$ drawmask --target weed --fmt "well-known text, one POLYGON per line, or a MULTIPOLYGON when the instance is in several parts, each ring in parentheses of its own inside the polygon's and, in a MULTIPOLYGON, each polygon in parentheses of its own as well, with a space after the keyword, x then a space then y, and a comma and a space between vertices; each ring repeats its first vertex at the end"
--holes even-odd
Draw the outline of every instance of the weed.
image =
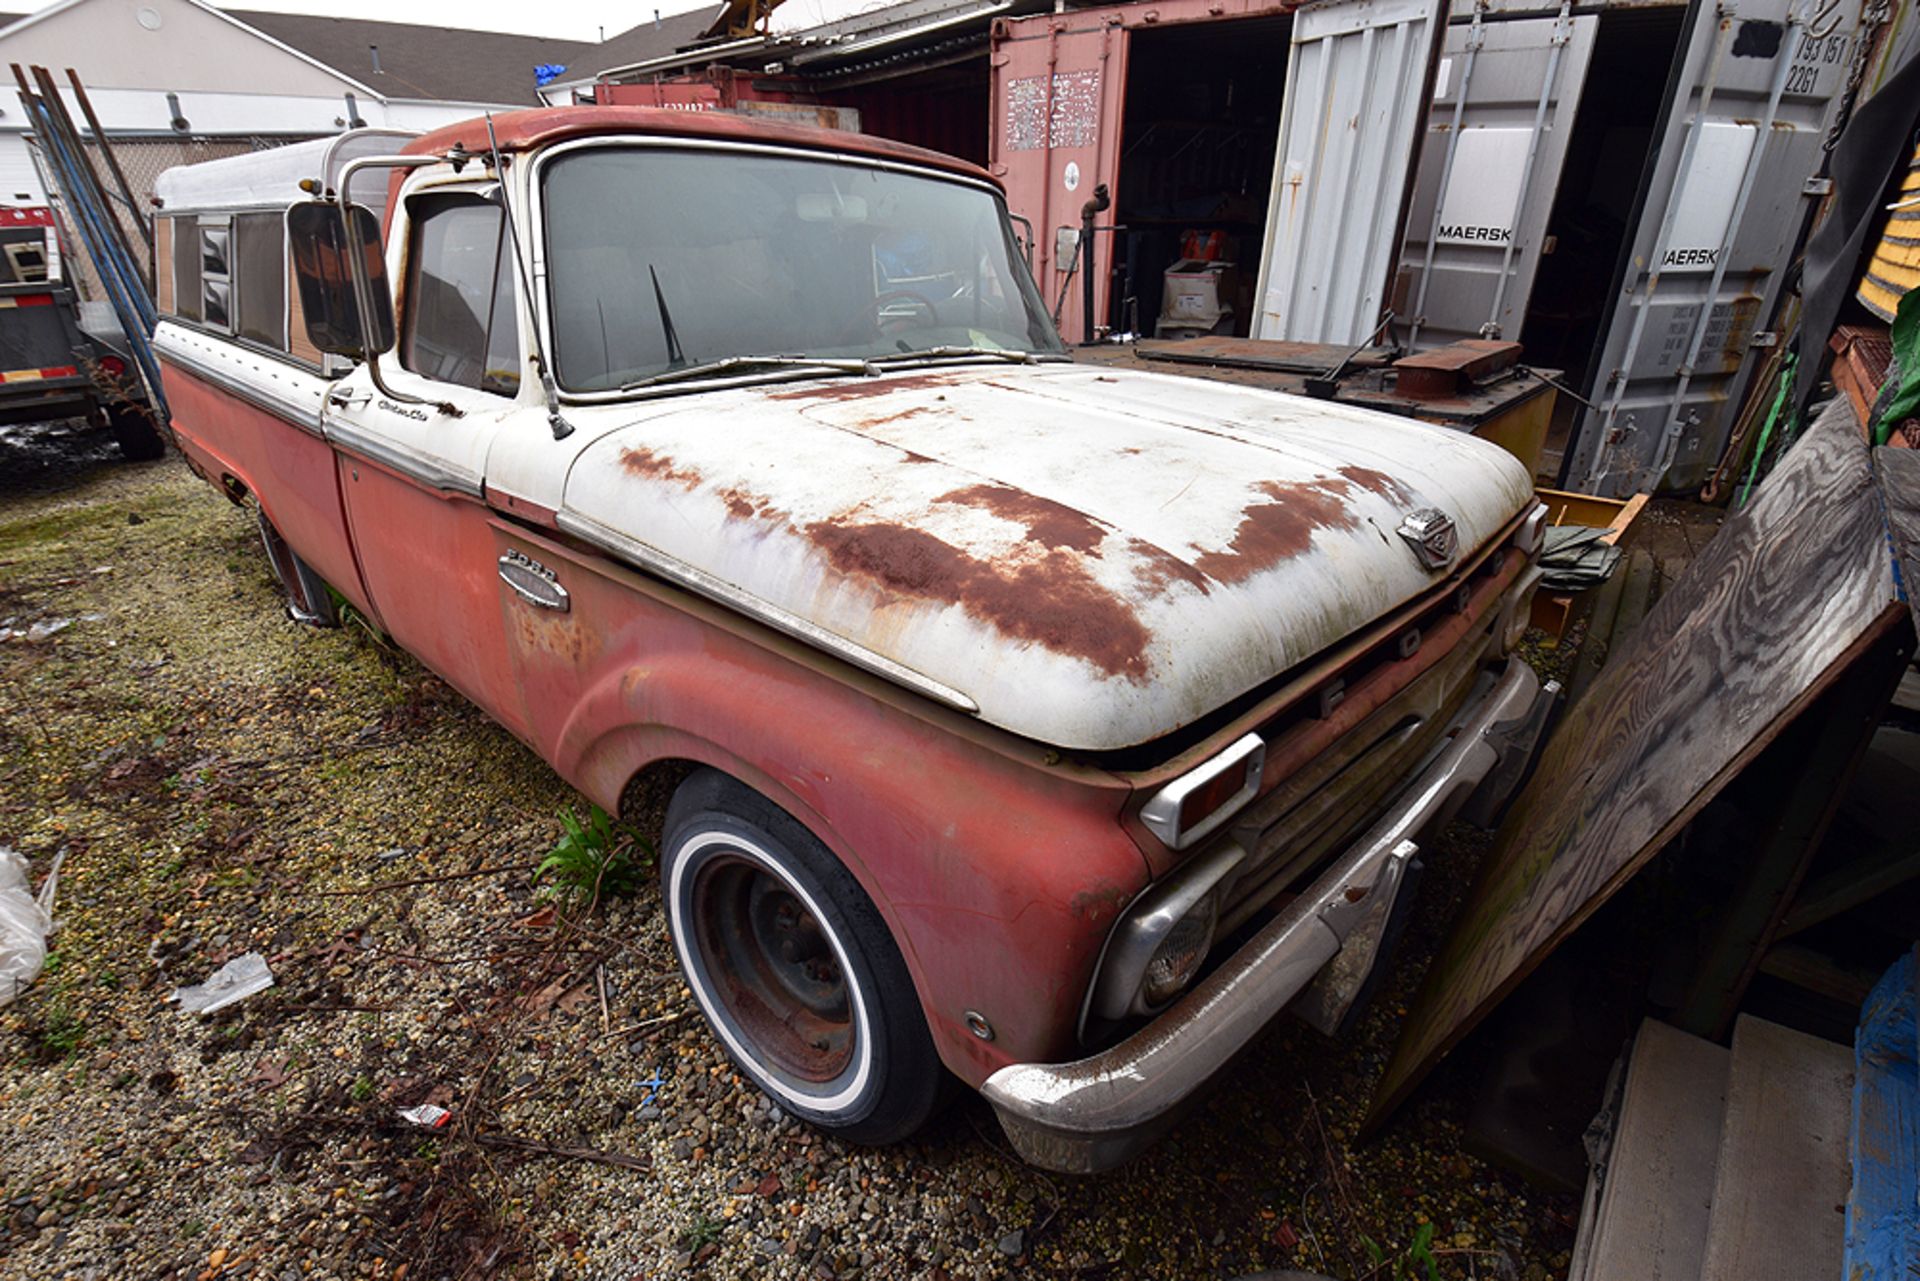
POLYGON ((364 1102, 372 1098, 375 1092, 375 1085, 367 1076, 361 1076, 354 1081, 350 1088, 351 1097, 358 1102, 364 1102))
POLYGON ((1435 1230, 1434 1224, 1430 1221, 1419 1225, 1406 1251, 1392 1255, 1371 1237, 1361 1233, 1360 1240, 1374 1266, 1368 1277, 1386 1277, 1394 1281, 1439 1281, 1438 1264, 1431 1248, 1435 1230))
POLYGON ((85 1041, 85 1029, 81 1019, 65 1006, 56 1004, 49 1007, 45 1015, 39 1037, 42 1052, 49 1060, 65 1060, 78 1051, 85 1041))
POLYGON ((703 1210, 696 1210, 688 1224, 679 1234, 679 1242, 682 1249, 689 1253, 696 1253, 706 1246, 717 1242, 726 1225, 724 1220, 712 1218, 703 1210))
POLYGON ((536 869, 535 877, 553 882, 547 887, 548 894, 593 902, 604 896, 617 897, 633 893, 640 886, 654 857, 650 844, 628 825, 616 822, 600 807, 592 805, 584 821, 569 808, 558 813, 564 834, 536 869))

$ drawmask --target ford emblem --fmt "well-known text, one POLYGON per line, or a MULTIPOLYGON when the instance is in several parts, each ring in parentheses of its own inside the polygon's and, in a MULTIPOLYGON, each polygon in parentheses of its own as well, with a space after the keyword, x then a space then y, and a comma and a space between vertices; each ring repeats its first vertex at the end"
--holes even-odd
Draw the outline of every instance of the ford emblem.
POLYGON ((1424 567, 1431 571, 1443 570, 1452 562, 1457 552, 1458 542, 1457 530, 1452 518, 1438 508, 1422 508, 1408 514, 1396 531, 1409 544, 1424 567))
POLYGON ((498 559, 499 576, 513 592, 534 606, 564 612, 570 610, 570 595, 558 582, 556 572, 518 551, 509 551, 498 559))

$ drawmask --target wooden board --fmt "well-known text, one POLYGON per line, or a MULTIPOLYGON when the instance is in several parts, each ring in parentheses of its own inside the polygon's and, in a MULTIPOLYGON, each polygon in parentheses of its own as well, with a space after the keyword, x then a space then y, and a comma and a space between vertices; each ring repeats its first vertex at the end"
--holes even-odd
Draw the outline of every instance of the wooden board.
POLYGON ((1584 1281, 1698 1281, 1705 1254, 1715 1167, 1719 1152, 1730 1056, 1724 1048, 1648 1019, 1636 1036, 1614 1138, 1607 1156, 1584 1281))
POLYGON ((1845 1221, 1842 1212, 1849 1188, 1848 1143, 1853 1064, 1849 1048, 1744 1015, 1735 1026, 1723 1124, 1701 1281, 1813 1281, 1841 1276, 1845 1221))
POLYGON ((1916 599, 1915 592, 1920 586, 1920 450, 1883 447, 1874 450, 1874 464, 1886 506, 1886 517, 1900 573, 1903 595, 1914 612, 1916 628, 1920 630, 1920 599, 1916 599))
POLYGON ((1559 726, 1490 851, 1477 884, 1412 1007, 1365 1124, 1373 1130, 1452 1047, 1540 961, 1661 848, 1858 655, 1880 640, 1901 618, 1878 495, 1857 420, 1844 399, 1838 397, 1784 459, 1747 508, 1730 518, 1628 638, 1559 726))

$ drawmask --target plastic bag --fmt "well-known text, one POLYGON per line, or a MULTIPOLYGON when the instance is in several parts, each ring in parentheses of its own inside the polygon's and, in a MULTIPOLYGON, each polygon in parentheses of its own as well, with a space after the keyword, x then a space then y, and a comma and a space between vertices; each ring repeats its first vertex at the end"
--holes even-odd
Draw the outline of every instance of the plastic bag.
POLYGON ((170 999, 179 1002, 183 1012, 206 1014, 214 1012, 274 985, 274 977, 264 956, 256 951, 233 958, 201 984, 178 988, 170 999))
POLYGON ((52 912, 63 851, 56 856, 37 899, 31 894, 27 858, 8 847, 0 847, 0 1008, 8 1005, 42 971, 46 954, 46 938, 54 929, 52 912))

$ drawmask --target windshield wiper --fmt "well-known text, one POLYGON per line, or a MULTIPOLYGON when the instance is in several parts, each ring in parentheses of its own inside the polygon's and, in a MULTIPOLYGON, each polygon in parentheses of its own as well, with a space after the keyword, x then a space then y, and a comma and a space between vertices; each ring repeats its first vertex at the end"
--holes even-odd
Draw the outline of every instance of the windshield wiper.
POLYGON ((875 364, 891 364, 929 358, 955 358, 984 357, 1025 364, 1065 359, 1063 355, 993 347, 954 345, 943 345, 909 350, 873 359, 875 364))
POLYGON ((762 368, 775 369, 801 368, 872 376, 878 372, 874 364, 864 359, 847 359, 760 355, 756 356, 732 356, 670 370, 621 385, 616 391, 623 392, 746 370, 762 368))

